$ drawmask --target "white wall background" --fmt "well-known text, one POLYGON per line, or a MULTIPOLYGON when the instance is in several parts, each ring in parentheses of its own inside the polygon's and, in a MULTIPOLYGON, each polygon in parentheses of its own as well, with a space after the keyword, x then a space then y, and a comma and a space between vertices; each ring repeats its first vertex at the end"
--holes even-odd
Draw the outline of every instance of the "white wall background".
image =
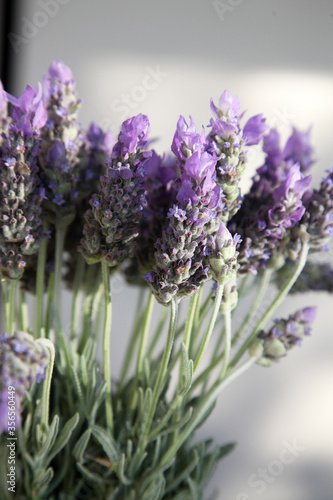
MULTIPOLYGON (((15 47, 16 93, 22 92, 27 82, 34 86, 54 59, 61 59, 72 68, 83 103, 81 120, 85 126, 93 120, 116 131, 126 116, 141 112, 149 115, 157 152, 169 149, 179 114, 192 115, 198 127, 208 123, 210 117, 209 102, 210 96, 216 100, 225 88, 239 96, 242 108, 247 110, 247 116, 261 112, 287 137, 293 124, 303 129, 313 126, 313 143, 316 147, 318 162, 314 169, 314 178, 317 183, 326 169, 332 164, 333 86, 333 0, 227 0, 218 2, 199 0, 111 0, 28 0, 23 2, 16 33, 22 37, 15 47), (154 70, 159 76, 147 78, 154 70)), ((332 297, 323 294, 289 298, 279 312, 284 316, 302 306, 318 304, 318 313, 312 337, 306 339, 302 349, 293 351, 283 362, 271 369, 255 368, 223 393, 212 416, 199 433, 200 437, 214 436, 219 442, 239 441, 236 451, 219 466, 210 489, 218 489, 217 500, 333 500, 333 407, 332 396, 333 372, 332 297), (262 493, 247 484, 248 477, 278 458, 285 440, 291 443, 295 440, 305 449, 262 493)), ((134 304, 136 293, 117 280, 114 284, 114 317, 112 366, 117 375, 130 323, 129 304, 134 304)), ((253 153, 246 177, 250 178, 261 157, 253 153)))

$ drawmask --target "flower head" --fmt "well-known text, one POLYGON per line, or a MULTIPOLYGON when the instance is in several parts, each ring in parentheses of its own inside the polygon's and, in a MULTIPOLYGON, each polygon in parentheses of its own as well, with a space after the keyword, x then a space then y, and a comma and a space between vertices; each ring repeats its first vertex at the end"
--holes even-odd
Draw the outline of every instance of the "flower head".
POLYGON ((244 147, 258 144, 267 128, 265 120, 261 115, 257 115, 249 119, 242 129, 240 122, 243 115, 240 112, 240 105, 237 97, 233 98, 227 90, 220 96, 218 108, 211 100, 211 108, 214 118, 210 119, 211 131, 208 138, 207 150, 211 153, 215 153, 217 157, 216 172, 217 182, 221 187, 223 191, 222 199, 225 205, 225 209, 222 215, 223 222, 226 222, 237 212, 241 204, 239 184, 239 180, 246 167, 246 151, 244 147))
POLYGON ((17 98, 6 94, 7 98, 13 105, 13 120, 8 121, 1 135, 0 154, 0 271, 3 277, 13 279, 21 278, 27 263, 27 256, 37 252, 42 235, 41 206, 44 196, 44 192, 40 185, 40 181, 38 173, 37 158, 40 151, 40 128, 45 122, 45 111, 41 97, 41 88, 37 94, 36 89, 28 86, 25 92, 17 98))
POLYGON ((123 122, 118 138, 118 142, 114 146, 112 154, 112 158, 116 158, 122 155, 126 160, 129 154, 134 153, 136 149, 142 149, 146 146, 147 140, 150 130, 150 126, 148 118, 146 115, 139 114, 132 117, 123 122))
POLYGON ((147 134, 150 128, 148 118, 142 114, 125 121, 122 126, 119 134, 117 143, 113 147, 106 174, 100 178, 100 182, 97 193, 93 194, 90 200, 91 209, 87 210, 85 217, 86 223, 83 230, 84 237, 81 241, 80 250, 88 263, 98 262, 103 259, 111 266, 115 266, 132 256, 135 240, 138 236, 140 222, 143 216, 143 210, 146 204, 144 189, 145 163, 151 155, 150 151, 141 151, 146 143, 147 134))
POLYGON ((218 216, 221 210, 220 195, 220 189, 215 180, 215 170, 216 158, 208 153, 196 151, 184 162, 181 176, 174 183, 176 194, 175 199, 162 223, 162 230, 155 243, 155 264, 145 277, 159 303, 166 305, 174 298, 180 299, 197 291, 201 283, 207 279, 209 274, 208 249, 219 226, 219 220, 218 216))
POLYGON ((325 250, 332 235, 333 231, 333 167, 331 167, 322 181, 319 188, 309 192, 304 204, 306 210, 301 221, 305 226, 310 237, 310 246, 313 251, 325 250))
POLYGON ((34 382, 38 383, 45 378, 45 372, 49 358, 49 354, 47 349, 41 342, 35 341, 33 337, 27 333, 19 331, 15 331, 11 337, 6 334, 0 335, 0 432, 7 431, 8 419, 3 417, 8 414, 8 404, 9 392, 11 392, 11 399, 15 396, 16 416, 16 424, 20 425, 21 418, 20 415, 22 403, 26 393, 34 382))
POLYGON ((77 191, 77 183, 79 179, 79 155, 83 140, 83 133, 77 118, 77 114, 80 104, 75 88, 75 83, 70 69, 60 61, 55 61, 50 66, 47 75, 44 79, 44 101, 47 111, 47 120, 46 125, 43 129, 41 151, 39 158, 39 164, 41 168, 41 177, 46 193, 46 198, 44 203, 49 219, 53 222, 65 221, 65 225, 74 218, 76 205, 74 195, 77 191))
POLYGON ((8 101, 13 105, 13 111, 12 115, 16 131, 22 135, 26 140, 32 137, 33 133, 38 133, 40 129, 44 126, 47 120, 47 112, 42 97, 42 89, 40 84, 38 84, 38 91, 33 87, 27 85, 26 90, 17 98, 16 98, 10 94, 6 93, 8 101))
POLYGON ((292 134, 287 141, 283 151, 283 159, 286 161, 290 161, 299 163, 302 172, 307 171, 311 167, 315 160, 313 158, 314 148, 310 145, 311 133, 311 129, 305 132, 302 132, 294 128, 292 134))
POLYGON ((206 138, 204 128, 202 128, 201 134, 196 132, 195 125, 191 116, 190 119, 190 124, 189 126, 182 115, 177 122, 177 128, 173 138, 171 149, 178 159, 180 165, 195 152, 200 152, 204 150, 206 145, 206 138))
POLYGON ((256 273, 259 268, 264 268, 268 265, 276 267, 283 265, 286 258, 296 259, 302 246, 300 239, 300 228, 304 225, 304 221, 311 180, 311 176, 305 176, 299 162, 293 163, 290 153, 292 144, 295 139, 295 129, 289 144, 282 152, 280 148, 279 133, 273 128, 264 138, 263 148, 266 153, 265 163, 256 171, 250 191, 244 198, 241 209, 234 219, 231 225, 233 231, 240 233, 243 239, 240 249, 239 261, 241 265, 240 273, 249 272, 256 273))
POLYGON ((258 341, 262 343, 262 356, 257 363, 266 366, 270 366, 272 362, 276 362, 286 355, 289 350, 296 346, 300 346, 304 336, 310 335, 311 331, 311 327, 316 315, 316 307, 308 307, 298 311, 286 319, 276 320, 274 326, 267 332, 261 331, 258 336, 258 341))

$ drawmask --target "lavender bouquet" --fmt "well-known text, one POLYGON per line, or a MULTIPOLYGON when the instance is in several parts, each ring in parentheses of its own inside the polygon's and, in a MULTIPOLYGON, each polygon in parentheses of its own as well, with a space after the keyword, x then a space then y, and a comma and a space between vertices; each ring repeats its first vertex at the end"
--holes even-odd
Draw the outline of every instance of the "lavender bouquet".
POLYGON ((244 123, 238 99, 224 90, 217 105, 211 102, 212 117, 208 128, 197 131, 192 119, 179 118, 169 154, 161 157, 151 148, 149 119, 142 113, 123 122, 117 140, 93 123, 85 131, 76 118, 80 104, 71 70, 60 61, 54 61, 39 88, 28 87, 17 99, 0 88, 0 265, 4 332, 0 338, 0 368, 1 498, 65 500, 70 499, 177 500, 200 499, 215 465, 233 449, 234 443, 197 442, 193 433, 209 417, 220 391, 256 363, 266 367, 280 360, 310 332, 316 309, 308 306, 283 319, 275 318, 275 311, 289 293, 324 289, 332 293, 332 267, 312 261, 311 254, 326 250, 333 227, 333 169, 329 170, 318 188, 312 188, 309 171, 314 161, 309 132, 294 130, 283 148, 276 130, 268 127, 262 115, 253 116, 244 123), (121 272, 129 284, 141 289, 121 374, 111 380, 110 353, 112 346, 110 275, 121 272), (240 181, 247 164, 247 149, 261 143, 266 158, 257 170, 249 192, 241 196, 240 181), (72 292, 71 329, 65 332, 61 307, 61 293, 64 285, 72 292), (151 331, 151 318, 157 300, 161 314, 155 331, 151 331), (269 286, 276 291, 268 307, 260 307, 269 286), (232 325, 233 316, 245 318, 236 332, 232 325), (252 304, 243 300, 249 290, 257 290, 252 304), (102 344, 102 363, 96 358, 96 348, 102 344))

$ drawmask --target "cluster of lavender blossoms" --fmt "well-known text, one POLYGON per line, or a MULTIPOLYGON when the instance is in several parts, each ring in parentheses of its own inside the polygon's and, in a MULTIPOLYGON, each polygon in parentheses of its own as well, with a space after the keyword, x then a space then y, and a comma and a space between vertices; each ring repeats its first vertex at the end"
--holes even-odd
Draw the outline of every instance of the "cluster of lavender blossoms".
MULTIPOLYGON (((268 367, 283 357, 309 333, 316 314, 314 306, 302 309, 282 320, 273 317, 288 293, 312 290, 333 292, 333 265, 307 260, 310 254, 328 249, 333 230, 333 166, 317 188, 312 187, 310 170, 315 160, 309 133, 294 129, 283 147, 277 130, 269 128, 262 114, 251 116, 243 126, 239 100, 225 89, 216 106, 212 100, 209 127, 197 130, 192 118, 179 117, 169 151, 162 156, 151 148, 149 118, 141 113, 123 121, 117 139, 92 121, 86 130, 78 121, 79 99, 71 70, 60 61, 52 62, 41 86, 29 87, 17 98, 5 92, 0 81, 0 309, 3 313, 3 334, 0 339, 0 440, 8 431, 8 400, 16 393, 15 425, 18 431, 18 499, 83 498, 92 484, 96 499, 161 500, 203 498, 204 486, 217 461, 233 448, 230 444, 210 449, 208 442, 196 443, 192 434, 206 420, 221 390, 255 363, 268 367), (110 364, 112 308, 110 276, 118 273, 138 289, 138 303, 133 328, 121 374, 114 389, 110 364), (241 193, 242 176, 249 162, 249 148, 261 144, 266 159, 255 172, 249 192, 241 193), (64 326, 61 291, 64 282, 71 291, 71 321, 64 326), (149 335, 155 301, 164 306, 154 335, 149 335), (189 311, 181 327, 177 313, 180 301, 189 311), (251 306, 241 301, 250 287, 255 292, 251 306), (95 358, 99 340, 103 346, 101 363, 95 358), (244 318, 235 332, 233 319, 244 318), (262 305, 264 296, 271 301, 267 308, 262 305), (169 386, 171 375, 177 383, 169 386)), ((0 476, 0 497, 4 493, 0 476)))
MULTIPOLYGON (((239 248, 240 273, 246 273, 251 272, 255 274, 261 269, 269 267, 277 269, 283 266, 287 258, 297 260, 302 244, 302 239, 311 219, 317 231, 322 232, 322 224, 318 219, 314 220, 314 212, 312 207, 308 207, 312 194, 309 190, 311 182, 311 175, 303 175, 313 163, 312 155, 313 150, 309 143, 309 132, 303 134, 294 129, 283 150, 280 149, 278 132, 273 128, 264 138, 263 149, 266 154, 265 163, 256 171, 250 191, 245 196, 240 210, 231 223, 232 230, 236 230, 241 236, 243 241, 239 248)), ((324 213, 326 225, 328 225, 329 209, 327 202, 320 205, 324 213)))
POLYGON ((274 325, 268 332, 262 331, 258 334, 258 337, 253 346, 250 347, 250 352, 259 349, 262 351, 262 355, 259 359, 257 363, 263 366, 269 366, 274 362, 278 361, 285 356, 289 350, 296 346, 301 346, 303 337, 311 334, 311 327, 316 315, 316 307, 309 307, 298 311, 290 316, 286 319, 275 320, 274 325))
POLYGON ((48 74, 44 79, 44 101, 47 112, 47 120, 43 129, 41 149, 39 157, 40 174, 46 193, 44 204, 51 222, 67 225, 69 221, 73 220, 75 213, 75 201, 78 196, 77 184, 79 180, 78 170, 79 160, 79 153, 82 142, 83 133, 77 118, 77 113, 81 102, 78 98, 75 88, 75 83, 70 69, 58 60, 50 65, 48 74))
POLYGON ((103 260, 111 266, 118 265, 131 256, 135 239, 138 235, 138 230, 144 207, 146 203, 144 187, 145 163, 152 153, 144 150, 150 129, 148 118, 144 115, 139 115, 128 120, 123 123, 117 141, 112 150, 111 157, 108 162, 106 174, 100 178, 100 183, 98 187, 98 193, 94 193, 90 201, 91 209, 85 213, 85 223, 83 231, 84 237, 81 241, 80 251, 88 263, 95 263, 103 260))
POLYGON ((32 335, 19 331, 15 331, 13 335, 3 334, 0 337, 0 432, 7 431, 8 425, 8 407, 8 392, 13 393, 13 398, 9 398, 15 400, 15 427, 17 430, 21 423, 22 403, 26 394, 33 383, 40 383, 45 377, 45 373, 49 359, 49 353, 47 348, 40 342, 35 340, 32 335))
POLYGON ((42 90, 39 85, 38 91, 28 85, 25 91, 20 97, 16 98, 5 92, 0 87, 0 106, 2 125, 0 144, 0 182, 1 186, 0 197, 0 271, 3 277, 14 279, 21 277, 26 266, 26 256, 36 253, 42 236, 41 206, 45 195, 45 190, 42 185, 38 173, 37 161, 41 144, 40 133, 46 122, 46 111, 42 98, 42 90), (13 105, 12 117, 8 116, 7 111, 9 102, 13 105))

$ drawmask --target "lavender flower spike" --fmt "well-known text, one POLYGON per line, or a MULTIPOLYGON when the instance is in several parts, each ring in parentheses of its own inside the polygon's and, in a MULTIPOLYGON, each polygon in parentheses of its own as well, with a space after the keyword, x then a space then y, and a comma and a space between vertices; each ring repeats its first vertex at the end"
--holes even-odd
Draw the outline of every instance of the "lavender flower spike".
POLYGON ((203 127, 200 135, 196 131, 193 119, 190 116, 190 125, 187 124, 183 116, 180 117, 177 123, 177 129, 174 135, 173 140, 171 147, 172 152, 176 155, 180 167, 182 170, 182 165, 194 152, 199 151, 204 151, 206 144, 206 140, 204 128, 203 127))
POLYGON ((284 148, 283 153, 282 152, 284 161, 291 161, 294 163, 296 162, 300 164, 300 168, 302 172, 306 172, 312 165, 315 161, 313 157, 314 149, 311 145, 310 142, 311 129, 305 132, 301 132, 294 128, 292 134, 289 138, 284 148))
POLYGON ((81 102, 78 98, 75 88, 75 83, 70 69, 60 61, 55 61, 49 67, 48 74, 44 79, 44 100, 47 111, 47 121, 42 133, 42 146, 39 160, 42 181, 45 189, 46 195, 44 206, 51 222, 65 226, 72 221, 75 216, 77 192, 79 154, 83 138, 81 127, 77 119, 77 113, 81 102))
POLYGON ((214 175, 216 160, 206 152, 200 154, 198 150, 185 162, 183 174, 176 185, 178 190, 176 197, 176 202, 169 210, 165 223, 162 228, 162 233, 155 243, 155 266, 144 276, 156 298, 161 304, 166 305, 175 297, 179 300, 183 297, 188 296, 197 291, 202 282, 209 277, 209 267, 208 258, 214 235, 219 226, 219 220, 217 215, 220 209, 220 188, 216 184, 214 175))
POLYGON ((286 319, 276 320, 274 325, 267 333, 263 331, 259 333, 258 337, 250 348, 250 352, 256 350, 258 353, 258 346, 261 342, 262 348, 262 356, 257 363, 264 366, 269 366, 274 362, 276 362, 286 355, 289 350, 296 346, 300 346, 304 336, 310 335, 311 331, 311 327, 316 315, 316 307, 307 307, 290 316, 286 319))
POLYGON ((21 414, 23 400, 32 383, 36 382, 38 383, 45 378, 45 374, 49 358, 49 354, 48 350, 41 342, 35 341, 33 337, 29 334, 21 331, 15 331, 11 337, 6 334, 0 335, 0 434, 4 431, 8 431, 8 416, 9 410, 8 401, 15 400, 15 423, 18 428, 21 422, 21 414))
POLYGON ((83 237, 79 249, 88 263, 92 264, 104 259, 111 267, 117 265, 133 255, 134 245, 139 232, 139 226, 143 213, 143 209, 146 204, 144 193, 145 162, 151 155, 151 151, 141 151, 145 146, 150 127, 148 119, 145 115, 140 114, 125 121, 122 126, 118 137, 118 141, 113 148, 106 175, 101 177, 97 193, 93 195, 90 201, 91 209, 86 211, 85 218, 86 223, 83 230, 83 237))
POLYGON ((327 249, 329 241, 333 234, 333 166, 327 172, 327 176, 322 181, 319 188, 312 191, 307 197, 305 203, 306 211, 301 221, 306 226, 308 234, 310 235, 310 246, 312 251, 318 251, 327 249))
POLYGON ((211 272, 214 279, 218 282, 225 284, 235 280, 238 267, 237 260, 238 252, 236 251, 236 247, 240 240, 240 238, 237 234, 233 237, 225 226, 223 222, 220 222, 219 228, 214 238, 210 254, 209 261, 211 272))
POLYGON ((211 100, 211 107, 214 117, 211 121, 211 131, 208 138, 208 143, 207 150, 212 153, 214 152, 218 158, 216 169, 217 181, 223 191, 223 197, 222 199, 225 204, 225 209, 221 219, 226 222, 237 212, 240 207, 240 197, 239 180, 246 167, 246 152, 245 147, 257 144, 261 139, 264 133, 268 128, 262 115, 257 115, 249 119, 244 128, 242 129, 240 123, 241 118, 239 101, 237 97, 233 98, 228 91, 224 91, 220 98, 218 108, 211 100))
POLYGON ((13 106, 13 111, 12 115, 16 126, 16 131, 26 140, 31 138, 34 130, 39 130, 45 125, 47 118, 47 112, 42 99, 42 89, 39 83, 37 93, 36 89, 27 85, 26 90, 17 98, 16 98, 10 94, 6 93, 8 100, 13 106))
POLYGON ((22 276, 26 263, 25 255, 36 253, 42 236, 41 207, 45 192, 41 187, 38 174, 37 157, 40 150, 40 127, 44 122, 43 104, 35 89, 28 87, 26 91, 16 99, 8 94, 9 101, 14 104, 13 119, 10 123, 8 129, 1 134, 3 142, 0 151, 0 271, 4 278, 17 279, 22 276))

